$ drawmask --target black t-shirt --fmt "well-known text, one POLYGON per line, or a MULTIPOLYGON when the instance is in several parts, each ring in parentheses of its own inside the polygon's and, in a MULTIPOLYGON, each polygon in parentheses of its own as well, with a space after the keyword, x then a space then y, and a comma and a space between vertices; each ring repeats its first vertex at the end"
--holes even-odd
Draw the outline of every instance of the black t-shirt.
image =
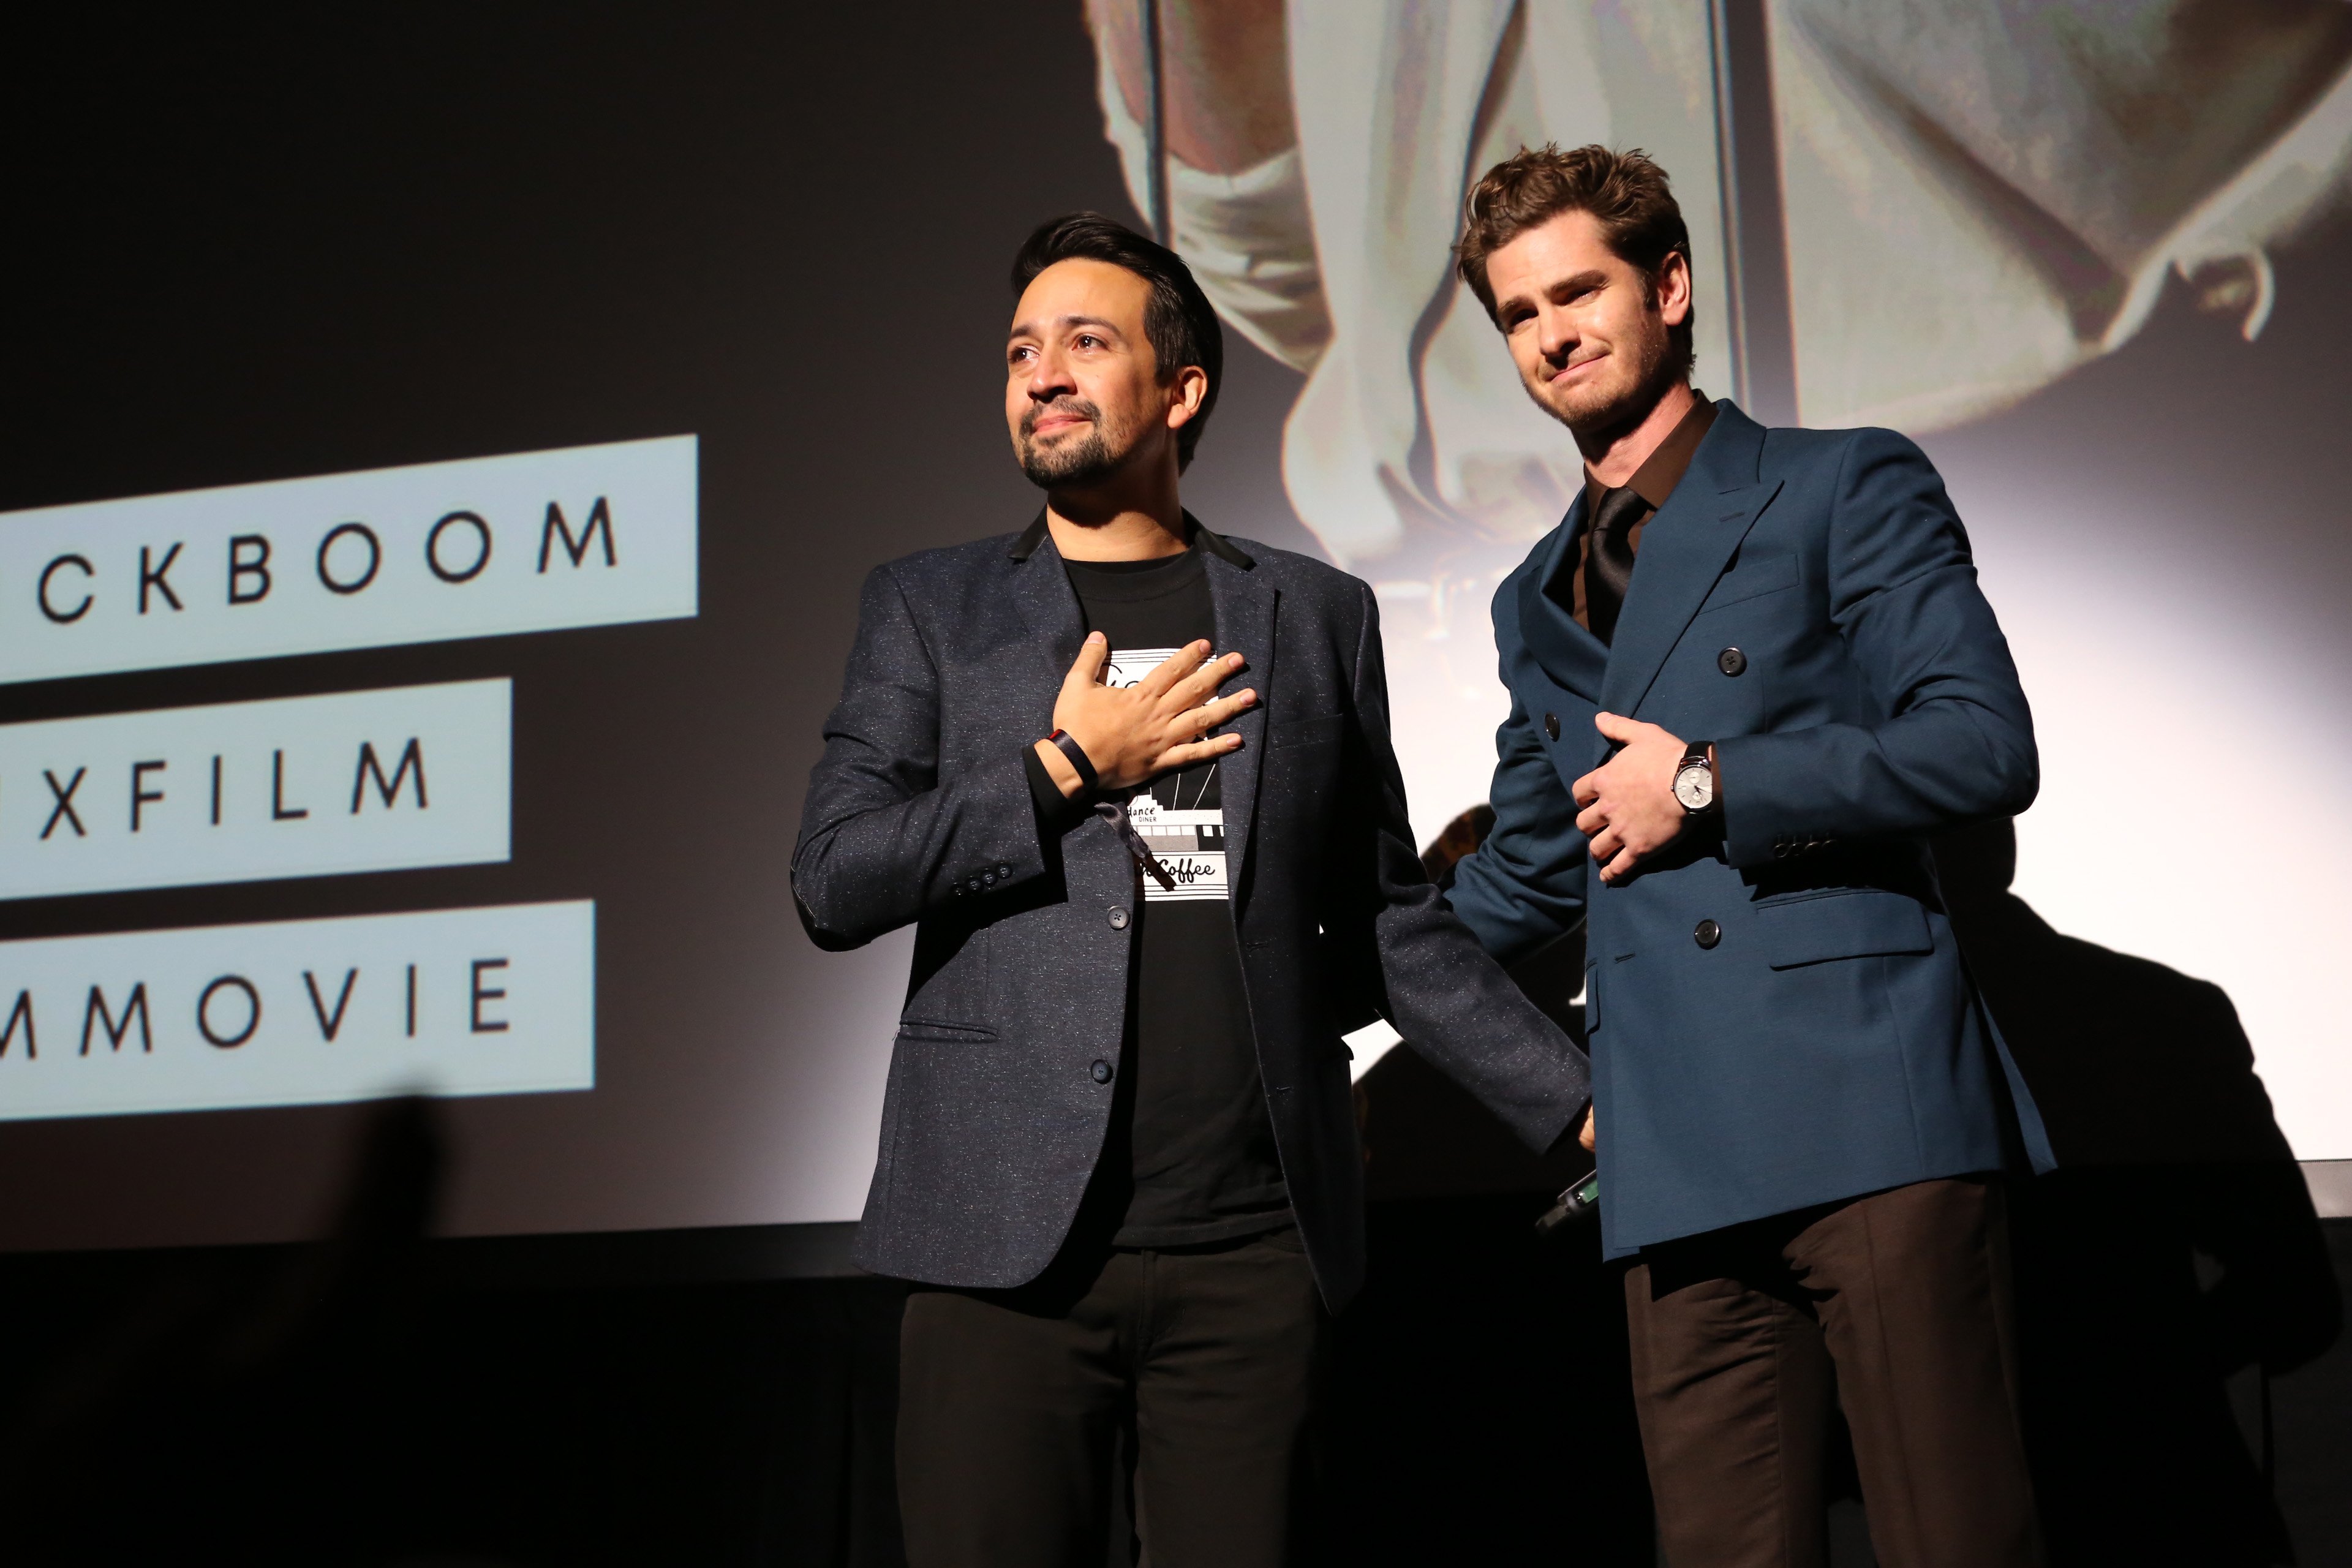
MULTIPOLYGON (((1211 762, 1156 779, 1128 801, 1128 816, 1176 882, 1172 889, 1141 878, 1140 929, 1113 1122, 1087 1206, 1118 1247, 1162 1247, 1237 1238, 1289 1223, 1292 1217, 1265 1098, 1240 964, 1225 869, 1220 765, 1211 762)), ((1088 629, 1102 631, 1111 646, 1110 684, 1131 685, 1187 643, 1214 637, 1213 606, 1198 550, 1154 562, 1066 563, 1088 629)), ((1087 805, 1065 801, 1033 753, 1031 777, 1048 831, 1068 825, 1087 805)))

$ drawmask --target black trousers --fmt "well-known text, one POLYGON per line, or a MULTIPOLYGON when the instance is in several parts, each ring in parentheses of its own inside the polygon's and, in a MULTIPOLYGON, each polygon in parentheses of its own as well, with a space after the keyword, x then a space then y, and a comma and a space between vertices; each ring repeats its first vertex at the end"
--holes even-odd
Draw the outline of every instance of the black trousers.
POLYGON ((1173 1250, 1070 1249, 1038 1282, 1009 1291, 922 1289, 909 1298, 903 1321, 898 1473, 909 1568, 1102 1568, 1107 1557, 1118 1437, 1132 1458, 1133 1515, 1151 1568, 1278 1568, 1296 1560, 1310 1489, 1312 1431, 1327 1318, 1295 1229, 1232 1243, 1173 1250))
POLYGON ((1635 1396, 1666 1562, 1674 1568, 1819 1568, 1823 1562, 1823 1457, 1832 1408, 1842 1404, 1850 1426, 1874 1553, 1885 1568, 2038 1568, 2043 1554, 2020 1429, 2005 1205, 1996 1179, 1933 1180, 1645 1249, 1625 1279, 1635 1396))

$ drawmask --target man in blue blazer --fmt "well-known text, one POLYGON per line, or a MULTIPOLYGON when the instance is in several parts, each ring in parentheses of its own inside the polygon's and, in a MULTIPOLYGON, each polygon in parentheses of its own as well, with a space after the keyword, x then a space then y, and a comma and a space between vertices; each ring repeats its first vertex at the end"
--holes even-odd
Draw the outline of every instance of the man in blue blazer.
POLYGON ((1641 154, 1545 147, 1498 164, 1471 194, 1460 271, 1493 315, 1537 404, 1570 427, 1588 465, 1583 495, 1496 594, 1493 618, 1512 711, 1499 732, 1493 834, 1458 869, 1451 904, 1493 953, 1514 960, 1583 923, 1605 1245, 1625 1277, 1638 1405, 1668 1560, 1676 1565, 1821 1563, 1822 1445, 1833 1400, 1851 1422, 1874 1542, 1885 1563, 2029 1564, 2042 1551, 2017 1423, 2000 1171, 2048 1151, 2032 1106, 1960 959, 1924 839, 1938 827, 2026 807, 2038 785, 2029 709, 1943 483, 1919 449, 1892 431, 1769 429, 1691 389, 1689 241, 1663 171, 1641 154))

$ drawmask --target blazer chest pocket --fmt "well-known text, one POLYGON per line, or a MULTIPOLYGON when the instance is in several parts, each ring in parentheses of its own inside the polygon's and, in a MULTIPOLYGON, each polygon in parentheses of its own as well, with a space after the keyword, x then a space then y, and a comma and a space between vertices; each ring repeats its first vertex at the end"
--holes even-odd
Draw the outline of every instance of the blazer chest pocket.
POLYGON ((902 1039, 946 1043, 979 1043, 992 1042, 998 1038, 997 1031, 987 1026, 918 1019, 901 1019, 898 1037, 902 1039))
POLYGON ((1268 742, 1270 750, 1329 743, 1340 740, 1344 734, 1345 716, 1340 713, 1275 724, 1270 730, 1268 742))
POLYGON ((1806 894, 1756 906, 1762 949, 1771 969, 1780 970, 1838 959, 1867 956, 1928 953, 1934 951, 1934 937, 1923 908, 1914 898, 1881 889, 1860 889, 1806 894))
POLYGON ((1784 552, 1750 562, 1743 560, 1735 569, 1719 579, 1701 608, 1701 614, 1776 593, 1795 585, 1800 581, 1796 555, 1784 552))

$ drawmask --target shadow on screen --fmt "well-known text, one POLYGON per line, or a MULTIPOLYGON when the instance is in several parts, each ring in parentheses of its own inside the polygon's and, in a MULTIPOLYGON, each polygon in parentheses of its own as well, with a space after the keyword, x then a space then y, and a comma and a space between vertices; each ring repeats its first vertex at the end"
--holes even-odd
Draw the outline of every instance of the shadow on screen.
POLYGON ((2253 1068, 2252 1050, 2228 997, 2218 986, 2056 931, 2010 889, 2017 858, 2013 826, 2005 819, 1951 833, 1937 844, 1939 876, 1960 943, 2048 1126, 2060 1169, 2018 1194, 2017 1269, 2028 1438, 2053 1562, 2263 1563, 2294 1560, 2271 1486, 2268 1378, 2314 1359, 2336 1339, 2340 1296, 2308 1191, 2253 1068))
POLYGON ((367 1108, 343 1194, 324 1240, 300 1248, 205 1250, 162 1265, 131 1257, 75 1300, 48 1303, 40 1317, 64 1348, 16 1346, 32 1371, 0 1408, 0 1536, 6 1562, 32 1565, 215 1561, 325 1564, 429 1563, 392 1550, 403 1531, 367 1434, 371 1413, 387 1407, 414 1318, 420 1254, 442 1185, 446 1150, 438 1112, 428 1100, 404 1098, 367 1108))

